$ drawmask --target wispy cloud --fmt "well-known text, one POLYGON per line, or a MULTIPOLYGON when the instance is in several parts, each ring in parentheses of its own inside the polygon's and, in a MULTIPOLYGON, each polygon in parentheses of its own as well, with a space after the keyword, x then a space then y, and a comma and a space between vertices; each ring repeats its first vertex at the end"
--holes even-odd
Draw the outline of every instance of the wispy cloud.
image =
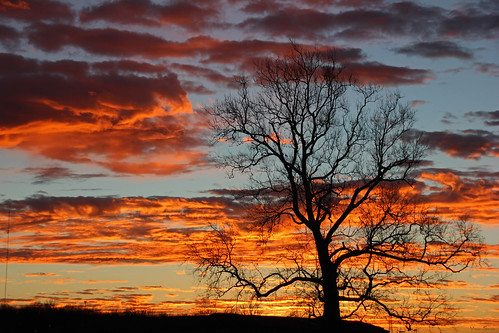
POLYGON ((476 119, 483 120, 484 124, 487 126, 499 126, 499 110, 495 110, 497 111, 477 111, 469 112, 465 114, 465 117, 471 120, 472 121, 476 119))
POLYGON ((38 273, 25 273, 24 276, 29 277, 55 277, 60 276, 60 275, 53 273, 48 273, 40 272, 38 273))
POLYGON ((396 49, 396 52, 405 54, 410 55, 416 55, 429 58, 434 58, 453 57, 463 59, 469 59, 473 58, 473 52, 466 48, 460 46, 454 42, 448 41, 437 41, 433 42, 420 42, 416 43, 400 48, 396 49))
POLYGON ((80 174, 72 172, 70 169, 62 167, 49 167, 45 168, 26 168, 22 171, 28 173, 35 174, 33 184, 42 184, 64 179, 73 179, 82 180, 92 178, 106 177, 108 175, 104 174, 93 173, 91 174, 80 174))

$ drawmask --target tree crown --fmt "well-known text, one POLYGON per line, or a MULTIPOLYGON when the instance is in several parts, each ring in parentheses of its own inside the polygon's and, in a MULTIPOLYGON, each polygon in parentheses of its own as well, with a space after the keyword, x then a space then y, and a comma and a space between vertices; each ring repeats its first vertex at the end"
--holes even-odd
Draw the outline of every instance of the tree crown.
POLYGON ((477 260, 480 249, 479 237, 472 225, 461 222, 440 220, 416 203, 410 187, 416 183, 413 173, 421 163, 426 148, 414 131, 415 113, 398 92, 385 92, 381 87, 357 83, 335 59, 334 50, 305 50, 294 44, 290 53, 282 57, 268 58, 257 62, 253 79, 243 76, 237 79, 240 87, 237 96, 228 96, 207 110, 211 114, 215 140, 224 142, 231 149, 221 156, 220 163, 231 170, 250 174, 253 186, 244 192, 250 220, 261 228, 271 233, 275 226, 284 221, 293 222, 303 233, 295 233, 298 250, 289 257, 291 265, 284 265, 280 259, 276 272, 252 274, 236 264, 237 247, 229 233, 215 228, 220 248, 207 250, 208 256, 198 253, 201 272, 211 278, 212 287, 229 283, 233 287, 250 290, 258 297, 266 297, 292 285, 315 291, 315 298, 323 303, 323 315, 327 317, 350 317, 362 309, 376 307, 408 323, 415 321, 428 321, 435 307, 444 303, 429 299, 427 308, 420 306, 414 311, 400 305, 403 297, 392 303, 386 301, 395 297, 385 289, 403 285, 414 291, 437 282, 439 278, 430 273, 436 269, 459 272, 477 260), (339 302, 355 305, 344 311, 340 310, 339 302))

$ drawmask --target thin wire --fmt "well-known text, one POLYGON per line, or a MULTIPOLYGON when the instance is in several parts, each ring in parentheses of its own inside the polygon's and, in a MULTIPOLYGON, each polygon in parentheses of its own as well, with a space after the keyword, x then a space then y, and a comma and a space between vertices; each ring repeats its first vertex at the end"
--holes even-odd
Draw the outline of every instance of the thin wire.
POLYGON ((7 289, 8 273, 9 253, 10 232, 10 209, 9 211, 7 223, 7 238, 6 257, 5 277, 4 290, 4 303, 7 304, 7 289))

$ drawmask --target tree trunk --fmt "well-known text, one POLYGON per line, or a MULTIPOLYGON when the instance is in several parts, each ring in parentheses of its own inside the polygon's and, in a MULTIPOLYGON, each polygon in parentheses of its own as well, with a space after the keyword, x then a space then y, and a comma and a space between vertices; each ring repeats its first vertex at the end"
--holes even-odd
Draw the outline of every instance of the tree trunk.
POLYGON ((325 275, 323 271, 323 298, 323 319, 328 322, 333 323, 339 323, 341 320, 340 313, 339 298, 339 294, 337 289, 336 272, 328 272, 330 273, 325 275))
POLYGON ((328 246, 326 242, 322 237, 321 233, 318 230, 314 235, 318 257, 322 274, 323 302, 323 319, 329 323, 340 323, 341 319, 340 315, 339 296, 337 285, 337 273, 330 260, 328 246))

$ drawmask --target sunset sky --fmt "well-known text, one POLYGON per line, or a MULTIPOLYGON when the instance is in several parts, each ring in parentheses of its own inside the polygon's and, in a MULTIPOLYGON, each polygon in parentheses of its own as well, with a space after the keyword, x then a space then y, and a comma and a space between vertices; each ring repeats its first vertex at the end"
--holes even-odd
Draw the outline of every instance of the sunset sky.
MULTIPOLYGON (((68 305, 83 304, 107 310, 133 308, 178 313, 212 311, 231 306, 231 300, 217 301, 204 299, 204 286, 195 279, 186 252, 205 238, 210 223, 236 220, 241 216, 240 207, 223 192, 245 186, 244 177, 228 178, 225 171, 215 166, 204 107, 234 91, 233 76, 251 72, 253 62, 260 57, 278 55, 289 49, 289 39, 303 45, 335 48, 338 59, 361 80, 397 89, 417 111, 417 128, 432 147, 418 179, 422 198, 443 218, 456 219, 466 217, 480 226, 487 248, 488 265, 451 276, 445 286, 457 311, 455 326, 449 332, 466 332, 470 327, 482 330, 499 329, 499 1, 429 0, 399 2, 387 0, 276 0, 110 1, 0 0, 0 264, 1 298, 16 306, 37 301, 68 305), (9 241, 8 267, 6 248, 9 241)), ((290 315, 298 305, 295 298, 283 297, 265 300, 259 305, 265 314, 290 315)))

